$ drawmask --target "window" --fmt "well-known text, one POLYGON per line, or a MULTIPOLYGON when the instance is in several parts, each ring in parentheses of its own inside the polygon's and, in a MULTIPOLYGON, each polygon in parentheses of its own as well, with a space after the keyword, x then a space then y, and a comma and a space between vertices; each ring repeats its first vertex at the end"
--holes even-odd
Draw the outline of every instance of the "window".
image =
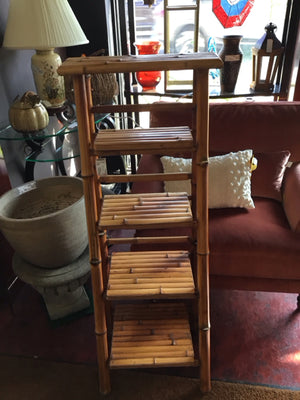
MULTIPOLYGON (((212 10, 213 0, 159 0, 150 8, 144 5, 143 0, 135 0, 136 32, 136 41, 151 40, 160 40, 163 44, 161 51, 168 53, 185 53, 193 51, 206 51, 210 50, 219 52, 222 46, 222 36, 235 34, 242 35, 241 48, 243 55, 243 59, 236 88, 237 92, 248 93, 252 77, 252 54, 251 49, 256 42, 264 33, 264 27, 272 21, 277 27, 276 35, 279 40, 283 41, 286 11, 288 0, 254 0, 254 4, 247 18, 241 26, 225 29, 212 10)), ((172 72, 166 77, 165 90, 180 91, 191 88, 189 75, 183 76, 177 72, 172 72)), ((210 77, 211 90, 219 88, 218 77, 216 73, 210 77)))

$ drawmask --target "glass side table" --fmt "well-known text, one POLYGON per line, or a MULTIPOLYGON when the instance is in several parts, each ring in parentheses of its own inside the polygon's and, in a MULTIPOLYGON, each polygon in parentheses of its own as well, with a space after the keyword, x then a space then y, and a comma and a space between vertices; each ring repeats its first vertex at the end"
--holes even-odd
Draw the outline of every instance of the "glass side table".
MULTIPOLYGON (((76 119, 70 121, 58 119, 56 115, 52 115, 48 126, 40 132, 34 133, 24 133, 15 131, 10 125, 5 127, 0 130, 0 143, 8 171, 12 186, 14 187, 28 181, 45 177, 61 175, 66 175, 75 176, 80 175, 80 153, 76 119)), ((101 129, 114 128, 114 122, 110 114, 100 114, 95 122, 96 129, 101 129)))

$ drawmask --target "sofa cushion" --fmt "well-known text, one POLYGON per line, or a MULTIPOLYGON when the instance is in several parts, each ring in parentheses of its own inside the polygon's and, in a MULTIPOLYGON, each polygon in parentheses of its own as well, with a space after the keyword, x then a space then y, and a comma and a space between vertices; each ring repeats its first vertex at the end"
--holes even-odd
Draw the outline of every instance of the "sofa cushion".
MULTIPOLYGON (((300 234, 300 206, 299 202, 300 196, 300 162, 298 163, 294 163, 291 167, 287 169, 285 176, 283 195, 283 204, 286 215, 290 225, 291 229, 300 234)), ((299 239, 300 242, 300 236, 299 239)))
MULTIPOLYGON (((140 174, 158 173, 162 173, 163 169, 161 161, 159 156, 150 154, 144 154, 139 161, 137 173, 140 174)), ((159 193, 164 191, 164 185, 163 181, 152 180, 150 181, 138 181, 133 183, 131 190, 132 193, 159 193)))
MULTIPOLYGON (((221 154, 246 149, 253 149, 254 153, 272 152, 281 151, 285 149, 289 150, 291 153, 290 161, 296 162, 300 160, 299 122, 300 116, 300 102, 281 101, 257 102, 250 101, 248 102, 211 102, 209 108, 209 131, 210 135, 209 146, 210 153, 221 154), (284 133, 284 149, 282 137, 284 133)), ((177 112, 171 111, 167 113, 164 109, 152 111, 150 117, 150 126, 185 126, 190 122, 190 127, 192 124, 192 111, 177 112)))
POLYGON ((211 103, 210 108, 210 140, 209 145, 211 151, 223 153, 250 148, 256 153, 275 152, 285 150, 289 150, 291 154, 291 161, 300 161, 299 123, 300 113, 300 102, 288 102, 245 102, 211 103))
POLYGON ((269 198, 281 201, 282 197, 281 188, 285 170, 290 156, 290 151, 279 151, 281 152, 259 153, 255 153, 258 163, 257 169, 253 172, 251 182, 252 192, 252 196, 256 196, 269 198))
MULTIPOLYGON (((254 208, 254 204, 251 195, 251 166, 252 150, 246 150, 213 157, 209 158, 209 208, 232 207, 237 207, 254 208)), ((160 158, 163 165, 164 172, 191 172, 191 159, 184 159, 165 156, 160 158)), ((190 194, 191 190, 190 181, 165 181, 165 191, 171 192, 184 191, 190 194)))
POLYGON ((277 201, 268 199, 255 198, 256 209, 250 210, 231 209, 215 210, 210 215, 210 249, 211 273, 218 275, 225 275, 241 277, 251 277, 281 279, 300 279, 300 239, 290 229, 281 204, 277 201))
MULTIPOLYGON (((209 213, 209 236, 210 258, 210 274, 214 275, 256 278, 283 279, 300 279, 300 243, 299 236, 290 230, 289 224, 285 216, 281 203, 271 199, 255 198, 256 207, 250 210, 238 208, 216 209, 211 209, 209 213)), ((175 232, 168 230, 152 230, 148 231, 137 231, 135 236, 167 236, 175 232)), ((168 249, 179 245, 165 244, 151 245, 151 249, 155 250, 168 249)), ((177 229, 175 235, 185 235, 191 233, 186 229, 177 229)), ((132 250, 150 250, 146 245, 135 245, 132 250)), ((189 245, 184 245, 182 249, 189 249, 189 245)))

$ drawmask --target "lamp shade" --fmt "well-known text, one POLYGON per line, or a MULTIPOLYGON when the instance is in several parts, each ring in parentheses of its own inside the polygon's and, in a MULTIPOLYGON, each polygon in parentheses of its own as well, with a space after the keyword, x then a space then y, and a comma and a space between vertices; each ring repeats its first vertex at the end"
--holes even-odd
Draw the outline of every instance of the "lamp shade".
POLYGON ((3 43, 3 47, 14 49, 36 49, 36 54, 32 56, 31 65, 37 92, 44 105, 48 108, 59 108, 63 106, 65 101, 65 90, 63 77, 58 74, 57 69, 61 64, 61 59, 59 55, 54 52, 54 48, 74 46, 89 43, 77 20, 67 0, 10 0, 10 4, 6 29, 3 43))
POLYGON ((66 47, 88 43, 88 41, 67 0, 10 0, 10 5, 6 29, 4 38, 3 47, 19 49, 32 49, 41 50, 60 47, 66 47))

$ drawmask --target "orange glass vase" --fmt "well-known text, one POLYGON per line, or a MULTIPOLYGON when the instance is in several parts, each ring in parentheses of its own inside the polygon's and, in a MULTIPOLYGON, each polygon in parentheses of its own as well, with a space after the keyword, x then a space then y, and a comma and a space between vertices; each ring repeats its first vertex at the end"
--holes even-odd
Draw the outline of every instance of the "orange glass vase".
MULTIPOLYGON (((136 75, 137 80, 142 87, 144 91, 151 90, 155 89, 158 84, 161 80, 161 71, 138 71, 136 75)), ((135 46, 138 50, 138 54, 141 55, 158 54, 159 51, 162 44, 158 41, 146 41, 140 44, 135 44, 135 46)))

